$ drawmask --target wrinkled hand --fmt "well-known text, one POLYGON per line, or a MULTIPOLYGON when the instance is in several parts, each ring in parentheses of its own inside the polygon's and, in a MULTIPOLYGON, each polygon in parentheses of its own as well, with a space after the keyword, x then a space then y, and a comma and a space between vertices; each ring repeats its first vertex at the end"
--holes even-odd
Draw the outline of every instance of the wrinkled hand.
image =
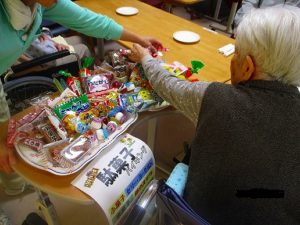
POLYGON ((163 47, 162 43, 154 38, 150 37, 144 37, 143 39, 143 43, 141 43, 142 46, 146 48, 150 48, 149 49, 151 53, 155 53, 160 50, 164 48, 163 47))
POLYGON ((150 55, 149 49, 145 48, 138 44, 133 44, 133 46, 131 50, 131 53, 128 55, 129 59, 135 62, 141 62, 141 61, 146 55, 150 55))
POLYGON ((67 49, 69 49, 69 47, 65 45, 54 42, 54 45, 57 50, 57 51, 61 51, 67 49))
POLYGON ((0 149, 0 171, 2 171, 8 174, 13 172, 11 165, 14 165, 16 162, 14 154, 12 149, 6 150, 6 147, 5 149, 1 146, 2 149, 0 149))

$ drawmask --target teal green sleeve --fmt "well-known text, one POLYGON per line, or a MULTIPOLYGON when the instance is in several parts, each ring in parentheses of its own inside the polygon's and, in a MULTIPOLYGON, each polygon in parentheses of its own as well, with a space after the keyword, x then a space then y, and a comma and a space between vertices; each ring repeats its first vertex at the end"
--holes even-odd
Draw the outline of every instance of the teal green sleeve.
POLYGON ((43 14, 43 18, 54 21, 64 26, 77 31, 86 35, 98 38, 112 39, 116 40, 120 39, 121 35, 123 31, 123 27, 110 18, 93 12, 85 8, 81 7, 69 0, 58 0, 56 4, 52 7, 44 10, 43 14))

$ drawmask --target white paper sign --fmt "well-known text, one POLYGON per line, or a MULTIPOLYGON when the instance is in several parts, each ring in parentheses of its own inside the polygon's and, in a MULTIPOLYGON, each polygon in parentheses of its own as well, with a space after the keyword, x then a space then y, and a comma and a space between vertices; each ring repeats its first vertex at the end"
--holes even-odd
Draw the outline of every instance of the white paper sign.
POLYGON ((120 221, 124 222, 124 219, 134 205, 138 198, 155 176, 155 161, 151 149, 142 141, 129 134, 124 134, 111 145, 97 156, 72 183, 75 186, 93 198, 99 205, 105 213, 110 224, 120 224, 120 221))

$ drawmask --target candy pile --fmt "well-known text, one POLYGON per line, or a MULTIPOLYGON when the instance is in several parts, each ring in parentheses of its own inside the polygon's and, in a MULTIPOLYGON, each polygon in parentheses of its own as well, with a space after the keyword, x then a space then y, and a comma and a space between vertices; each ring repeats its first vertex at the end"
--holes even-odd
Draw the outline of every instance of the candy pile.
MULTIPOLYGON (((74 76, 66 71, 61 71, 54 77, 54 82, 60 93, 59 97, 53 98, 49 95, 37 98, 32 101, 35 110, 18 121, 10 120, 8 130, 7 143, 10 147, 14 146, 24 159, 29 161, 33 165, 39 165, 39 167, 50 168, 55 171, 55 168, 66 168, 73 171, 91 160, 99 151, 112 142, 114 138, 126 130, 137 118, 137 113, 146 110, 160 109, 169 105, 155 93, 145 75, 141 65, 130 62, 127 57, 128 50, 121 49, 109 52, 101 66, 95 67, 91 71, 92 58, 86 58, 78 76, 74 76)), ((162 64, 162 66, 182 79, 187 79, 202 66, 196 60, 190 69, 177 62, 170 64, 162 64)), ((61 170, 57 170, 61 175, 61 170)))
POLYGON ((84 67, 80 72, 79 76, 74 76, 66 71, 62 71, 55 77, 54 82, 61 93, 59 96, 53 99, 49 96, 34 101, 34 111, 28 114, 18 121, 10 120, 7 140, 7 144, 11 146, 15 145, 18 151, 21 149, 23 154, 32 162, 49 167, 72 168, 83 160, 87 162, 86 157, 101 145, 106 145, 110 137, 125 131, 128 126, 134 121, 138 112, 168 105, 154 92, 145 76, 141 65, 129 62, 126 56, 126 50, 119 50, 110 52, 100 67, 97 67, 93 70, 89 70, 90 60, 84 61, 84 67))

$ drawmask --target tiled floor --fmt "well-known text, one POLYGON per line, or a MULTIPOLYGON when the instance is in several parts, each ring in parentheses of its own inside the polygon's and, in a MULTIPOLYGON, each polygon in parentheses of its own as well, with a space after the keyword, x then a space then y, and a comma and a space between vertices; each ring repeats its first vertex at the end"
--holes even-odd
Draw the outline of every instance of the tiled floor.
MULTIPOLYGON (((51 200, 55 206, 59 217, 61 225, 105 225, 107 224, 101 211, 96 204, 88 205, 81 205, 73 202, 65 201, 62 199, 50 195, 51 200)), ((14 197, 10 197, 5 195, 3 191, 0 188, 0 207, 8 214, 11 219, 13 225, 21 225, 23 221, 29 213, 34 211, 39 213, 35 206, 37 195, 34 191, 30 190, 25 191, 22 195, 14 197)), ((183 8, 175 7, 173 13, 189 20, 189 16, 183 8)), ((197 19, 192 21, 201 25, 207 27, 213 22, 207 19, 197 19)), ((160 178, 166 175, 158 170, 157 174, 160 178)), ((106 46, 106 48, 113 48, 115 47, 114 43, 106 46)))

